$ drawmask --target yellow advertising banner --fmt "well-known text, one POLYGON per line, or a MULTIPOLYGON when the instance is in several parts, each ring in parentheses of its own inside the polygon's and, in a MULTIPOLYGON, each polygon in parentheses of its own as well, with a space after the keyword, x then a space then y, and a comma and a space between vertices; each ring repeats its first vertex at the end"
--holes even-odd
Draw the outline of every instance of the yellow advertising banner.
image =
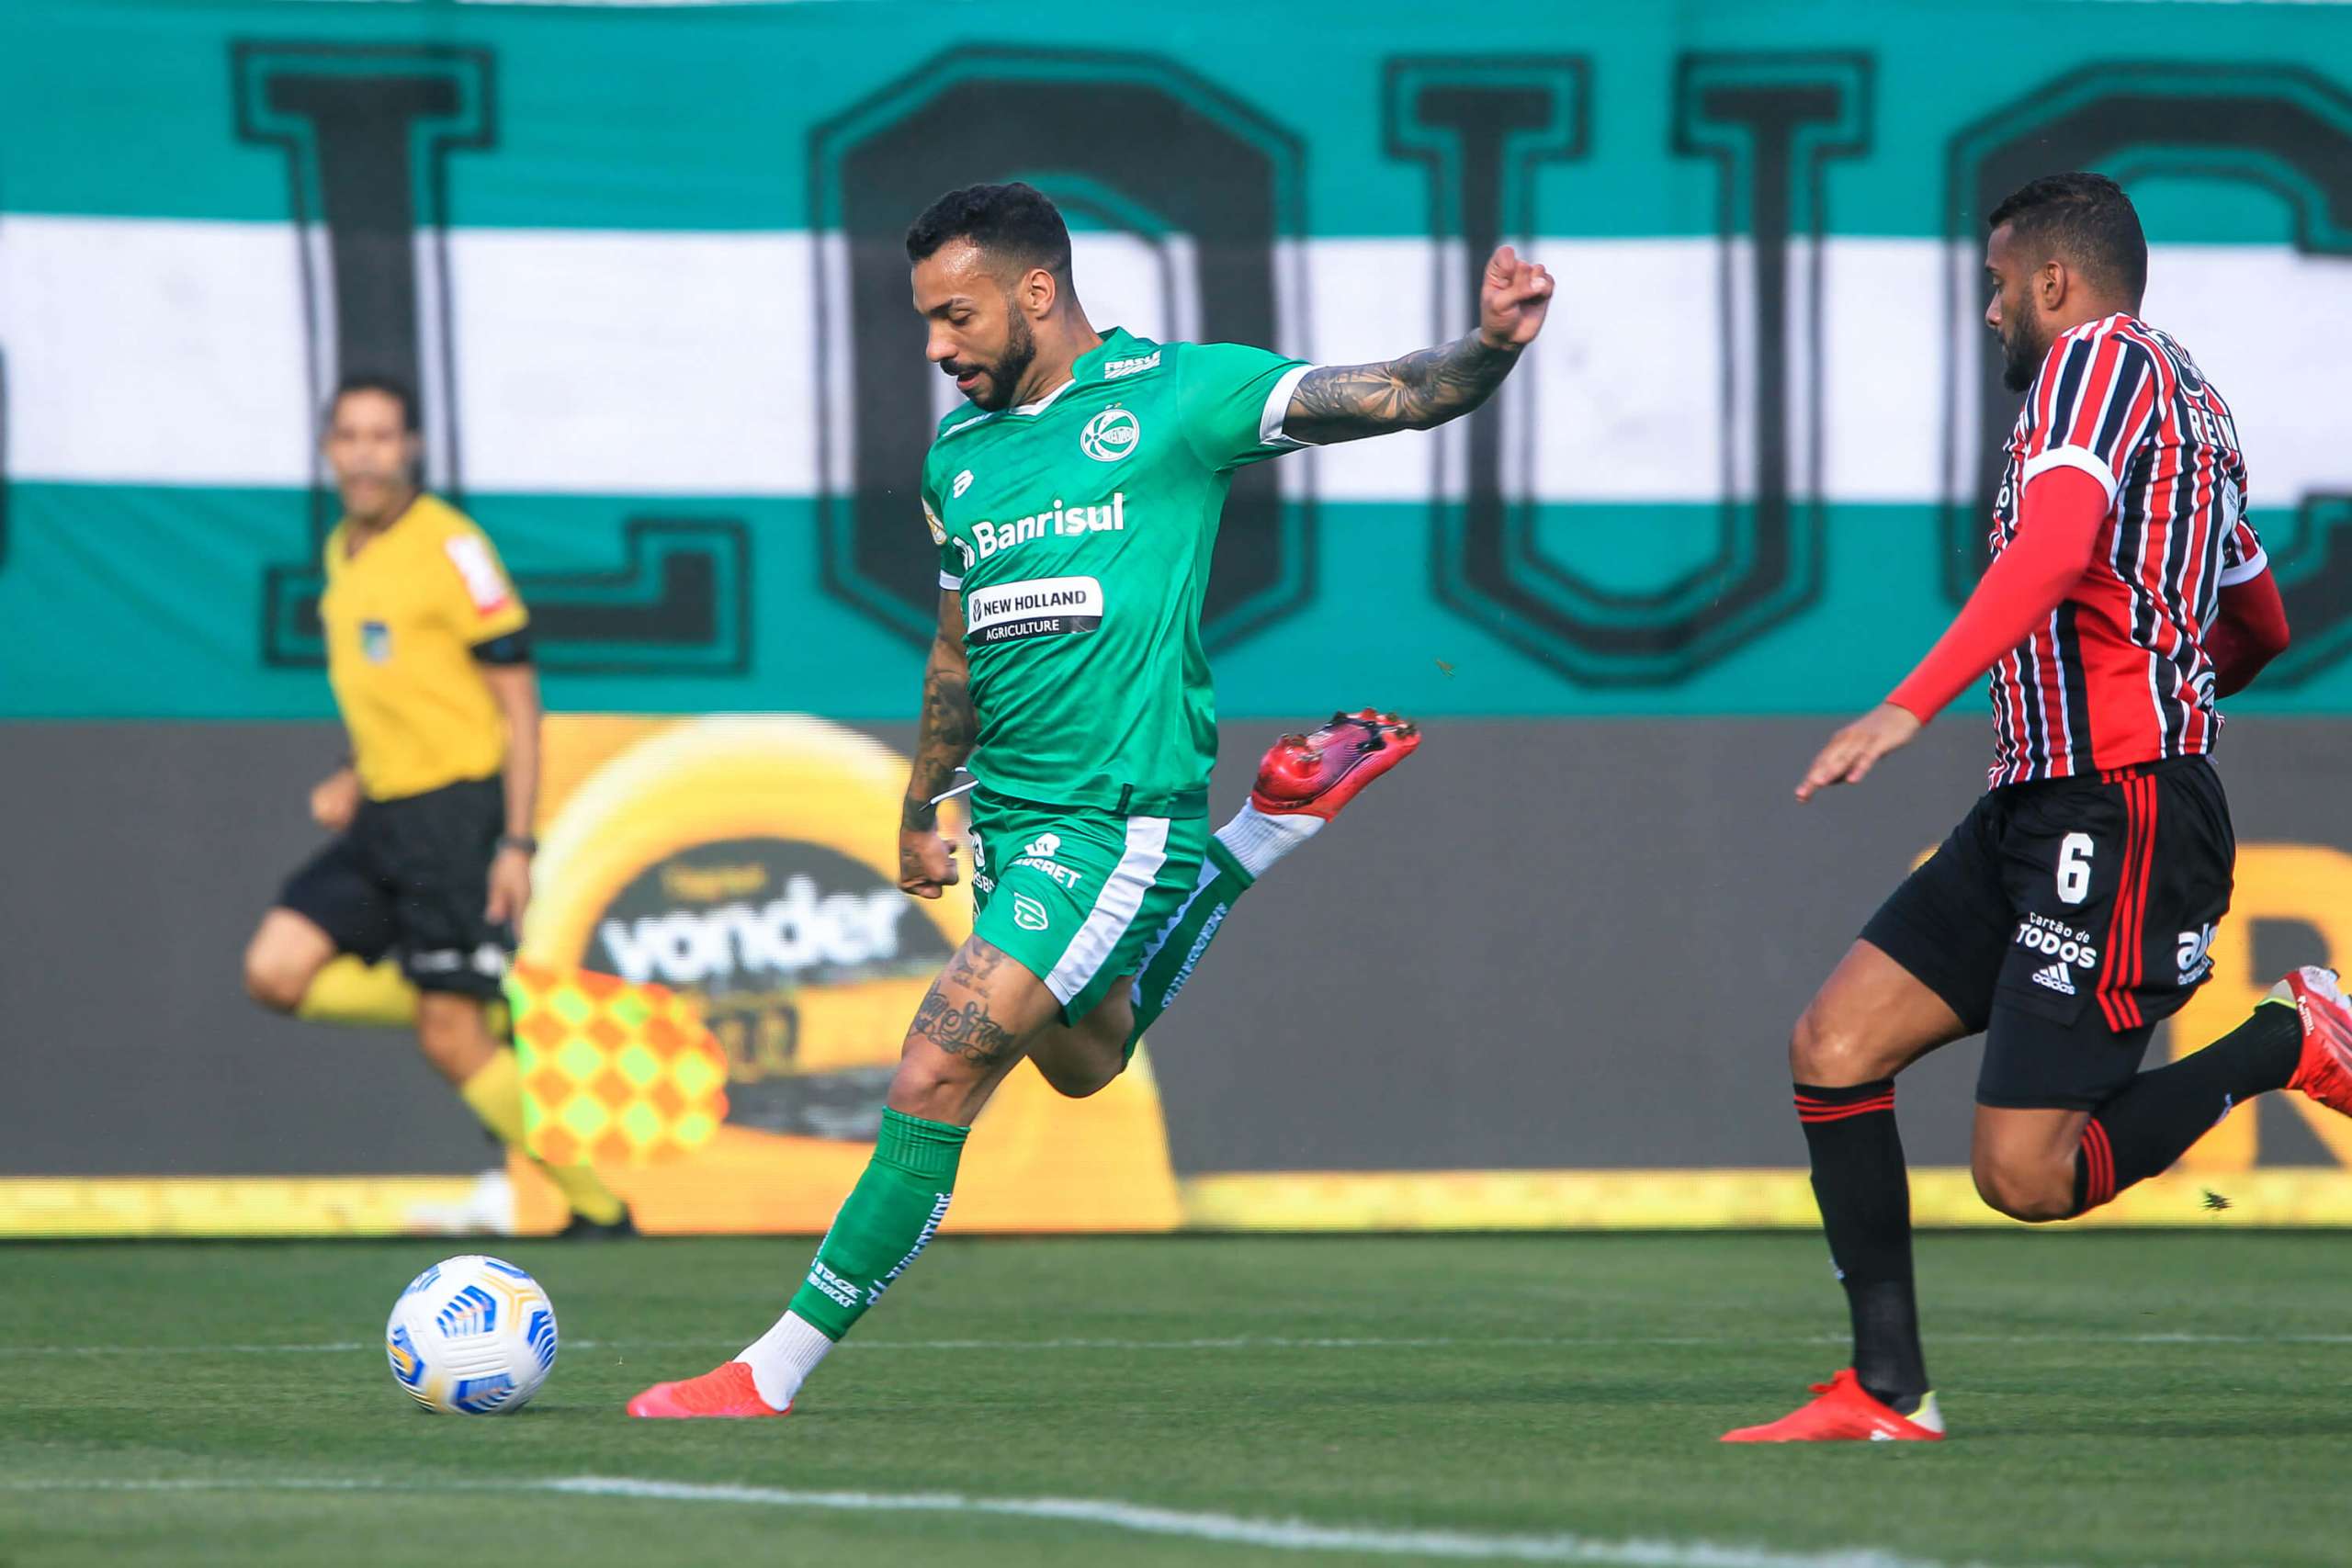
MULTIPOLYGON (((596 1065, 614 1100, 639 1111, 639 1141, 669 1145, 646 1158, 573 1078, 525 1074, 535 1111, 560 1131, 567 1110, 584 1126, 590 1149, 647 1232, 821 1231, 865 1162, 906 1028, 938 966, 970 931, 969 894, 960 886, 934 903, 898 892, 896 817, 908 761, 867 737, 813 717, 725 716, 681 720, 571 715, 548 719, 537 895, 516 967, 527 982, 607 976, 636 996, 684 1000, 713 1041, 723 1120, 685 1125, 596 1065)), ((950 1230, 1170 1230, 1182 1216, 1157 1090, 1142 1053, 1134 1067, 1104 1092, 1080 1102, 1057 1097, 1030 1067, 1018 1068, 985 1110, 961 1170, 950 1230)), ((550 1228, 560 1219, 553 1193, 518 1161, 514 1175, 519 1228, 550 1228)), ((526 1002, 517 1029, 527 1042, 533 1009, 526 1002)))
MULTIPOLYGON (((924 987, 971 925, 967 890, 927 903, 898 892, 895 824, 908 761, 864 734, 812 717, 559 716, 548 720, 537 889, 510 989, 532 1146, 555 1158, 592 1157, 650 1233, 820 1232, 868 1159, 892 1067, 924 987)), ((947 1230, 975 1232, 1800 1227, 1818 1223, 1804 1171, 1775 1168, 1176 1172, 1148 1050, 1094 1098, 1061 1099, 1026 1065, 1012 1074, 982 1115, 966 1154, 947 1230)), ((122 1177, 0 1179, 0 1236, 383 1235, 419 1231, 553 1230, 564 1217, 556 1193, 519 1157, 501 1176, 122 1177)), ((2218 1123, 2178 1164, 2077 1224, 2216 1226, 2352 1225, 2352 1122, 2283 1096, 2335 1165, 2264 1164, 2260 1117, 2241 1112, 2218 1123)), ((2246 948, 2265 924, 2309 931, 2328 953, 2352 953, 2352 856, 2324 845, 2251 841, 2239 847, 2232 916, 2211 946, 2212 978, 2159 1037, 2177 1056, 2230 1031, 2261 993, 2246 948)), ((1925 1226, 2009 1225, 1979 1200, 1965 1168, 1924 1166, 1912 1171, 1914 1216, 1925 1226)))

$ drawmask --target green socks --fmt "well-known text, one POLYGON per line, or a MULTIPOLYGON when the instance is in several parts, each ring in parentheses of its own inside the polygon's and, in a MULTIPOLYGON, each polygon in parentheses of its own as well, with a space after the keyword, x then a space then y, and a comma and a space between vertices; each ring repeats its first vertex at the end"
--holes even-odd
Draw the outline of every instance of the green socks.
MULTIPOLYGON (((763 1398, 776 1409, 786 1407, 809 1371, 922 1252, 946 1216, 967 1129, 884 1109, 874 1156, 840 1209, 784 1319, 738 1358, 752 1367, 763 1398)), ((1228 845, 1223 833, 1210 841, 1194 894, 1159 933, 1136 983, 1130 1055, 1145 1032, 1180 994, 1238 897, 1255 883, 1257 872, 1312 831, 1278 821, 1264 844, 1228 845)))
MULTIPOLYGON (((967 1129, 885 1109, 874 1155, 838 1213, 787 1313, 837 1342, 921 1253, 946 1215, 967 1129)), ((1245 858, 1219 836, 1209 843, 1194 894, 1159 932, 1135 985, 1135 1027, 1127 1043, 1128 1053, 1182 989, 1238 897, 1257 880, 1245 858)))
POLYGON ((1134 1026, 1125 1045, 1129 1057, 1148 1029, 1179 996, 1227 918, 1234 902, 1254 884, 1255 877, 1219 836, 1210 840, 1195 893, 1161 931, 1148 952, 1133 990, 1134 1026))
POLYGON ((969 1129, 903 1114, 885 1108, 874 1156, 841 1208, 789 1309, 831 1340, 839 1340, 928 1245, 948 1210, 960 1156, 969 1129))

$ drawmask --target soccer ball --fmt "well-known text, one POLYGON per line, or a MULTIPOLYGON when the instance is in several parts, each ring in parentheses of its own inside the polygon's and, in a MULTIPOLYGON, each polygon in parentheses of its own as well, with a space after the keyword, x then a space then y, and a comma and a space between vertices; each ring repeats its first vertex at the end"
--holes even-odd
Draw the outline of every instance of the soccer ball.
POLYGON ((508 1414, 523 1406, 543 1384, 556 1359, 559 1332, 551 1303, 541 1287, 523 1269, 494 1257, 469 1255, 448 1258, 418 1274, 396 1301, 386 1326, 386 1343, 391 1372, 401 1388, 422 1406, 435 1413, 508 1414))

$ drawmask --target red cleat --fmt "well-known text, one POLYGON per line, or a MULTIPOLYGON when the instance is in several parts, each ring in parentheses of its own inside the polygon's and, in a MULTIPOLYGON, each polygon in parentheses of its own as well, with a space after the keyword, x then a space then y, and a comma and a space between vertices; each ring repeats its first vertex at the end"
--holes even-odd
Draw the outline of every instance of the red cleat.
POLYGON ((1311 735, 1289 734, 1279 739, 1263 759, 1250 799, 1259 811, 1271 815, 1303 814, 1328 819, 1335 817, 1365 786, 1410 755, 1420 744, 1420 732, 1411 722, 1367 708, 1353 714, 1340 713, 1311 735))
POLYGON ((2272 989, 2263 1005, 2282 1001, 2296 1008, 2303 1032, 2301 1061, 2287 1086, 2339 1112, 2352 1114, 2352 1002, 2347 1002, 2335 970, 2319 966, 2304 966, 2287 976, 2272 989))
POLYGON ((741 1418, 781 1416, 789 1414, 790 1404, 781 1410, 770 1406, 759 1396, 750 1366, 731 1359, 708 1373, 683 1381, 656 1383, 628 1401, 627 1415, 635 1417, 663 1418, 741 1418))
POLYGON ((1925 1395, 1917 1411, 1909 1416, 1903 1416, 1864 1391, 1851 1369, 1840 1370, 1828 1383, 1810 1385, 1817 1397, 1790 1415, 1766 1425, 1736 1429, 1724 1435, 1722 1441, 1737 1443, 1849 1440, 1942 1440, 1945 1434, 1933 1393, 1925 1395))

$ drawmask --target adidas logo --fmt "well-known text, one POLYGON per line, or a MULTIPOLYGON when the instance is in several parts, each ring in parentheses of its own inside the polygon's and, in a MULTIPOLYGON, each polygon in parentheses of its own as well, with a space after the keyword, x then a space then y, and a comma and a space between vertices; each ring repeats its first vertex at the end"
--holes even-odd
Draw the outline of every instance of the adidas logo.
POLYGON ((2064 963, 2056 963, 2036 972, 2031 976, 2035 983, 2064 995, 2072 996, 2076 995, 2076 989, 2064 963))

